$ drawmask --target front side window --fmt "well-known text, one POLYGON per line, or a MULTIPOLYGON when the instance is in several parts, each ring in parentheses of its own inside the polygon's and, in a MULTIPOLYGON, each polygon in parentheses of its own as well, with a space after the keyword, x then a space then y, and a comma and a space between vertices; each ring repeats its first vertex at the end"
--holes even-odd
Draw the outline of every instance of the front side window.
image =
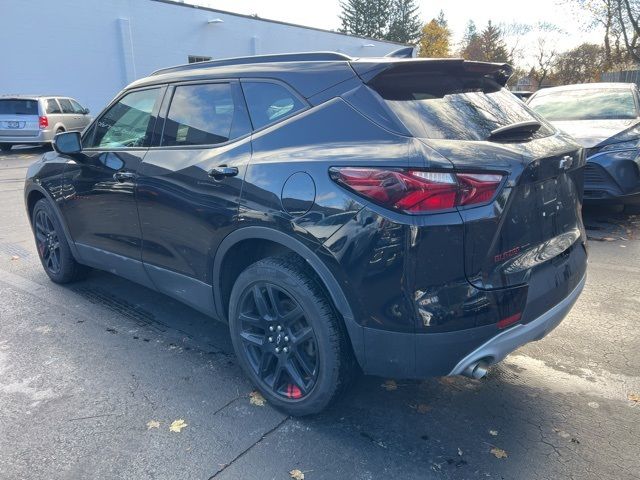
POLYGON ((187 85, 176 87, 166 119, 161 144, 163 146, 181 146, 212 145, 226 142, 230 139, 235 110, 231 85, 227 83, 219 83, 217 84, 187 85))
POLYGON ((132 92, 126 95, 104 113, 93 126, 87 139, 83 139, 84 148, 131 148, 148 146, 152 126, 151 122, 153 110, 158 98, 159 89, 152 89, 132 92))
POLYGON ((73 108, 69 99, 59 98, 58 101, 61 107, 63 113, 68 114, 74 113, 74 112, 73 108))
POLYGON ((249 81, 242 82, 242 86, 254 129, 258 129, 303 109, 305 105, 294 94, 282 85, 268 82, 256 82, 249 81))
POLYGON ((540 93, 529 102, 529 106, 535 111, 549 120, 556 121, 588 120, 625 119, 634 119, 639 116, 635 103, 632 89, 594 89, 563 90, 554 92, 540 93))
POLYGON ((59 105, 56 99, 48 99, 46 109, 47 113, 52 114, 58 114, 62 113, 59 105))

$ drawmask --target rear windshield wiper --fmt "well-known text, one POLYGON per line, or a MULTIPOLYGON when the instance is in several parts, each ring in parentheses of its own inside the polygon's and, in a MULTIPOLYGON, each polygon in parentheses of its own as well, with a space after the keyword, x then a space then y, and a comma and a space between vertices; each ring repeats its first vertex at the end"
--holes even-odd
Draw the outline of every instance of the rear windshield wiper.
POLYGON ((541 128, 542 124, 534 119, 530 121, 524 121, 515 123, 498 128, 491 131, 489 138, 490 140, 511 135, 524 134, 533 134, 541 128))

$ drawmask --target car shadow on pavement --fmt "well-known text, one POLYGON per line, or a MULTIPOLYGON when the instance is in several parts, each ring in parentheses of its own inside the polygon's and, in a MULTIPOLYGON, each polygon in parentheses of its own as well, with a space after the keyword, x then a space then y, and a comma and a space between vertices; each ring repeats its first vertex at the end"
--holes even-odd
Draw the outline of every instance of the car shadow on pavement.
MULTIPOLYGON (((314 471, 313 478, 333 478, 356 468, 372 474, 361 478, 416 478, 423 475, 450 478, 482 478, 498 474, 506 478, 521 478, 520 473, 529 469, 539 472, 541 478, 556 478, 582 471, 581 457, 594 446, 585 446, 576 432, 597 429, 599 411, 591 406, 597 399, 581 398, 572 392, 555 388, 537 372, 529 372, 527 368, 508 361, 491 369, 487 379, 477 380, 460 377, 446 377, 417 381, 394 380, 360 376, 344 397, 322 414, 300 419, 288 419, 281 428, 286 435, 268 434, 242 457, 245 462, 260 462, 263 456, 294 456, 298 464, 314 471)), ((165 296, 104 272, 92 272, 88 279, 70 288, 90 302, 112 311, 120 317, 133 339, 147 341, 154 337, 183 350, 224 356, 231 369, 237 368, 227 327, 165 296)), ((254 478, 239 466, 231 465, 220 478, 254 478)), ((257 469, 255 478, 270 478, 278 473, 257 469)), ((610 458, 612 471, 618 471, 615 458, 610 458)), ((264 409, 264 415, 274 414, 270 409, 264 409)), ((626 478, 621 470, 617 478, 626 478)), ((586 474, 575 478, 589 478, 586 474)))

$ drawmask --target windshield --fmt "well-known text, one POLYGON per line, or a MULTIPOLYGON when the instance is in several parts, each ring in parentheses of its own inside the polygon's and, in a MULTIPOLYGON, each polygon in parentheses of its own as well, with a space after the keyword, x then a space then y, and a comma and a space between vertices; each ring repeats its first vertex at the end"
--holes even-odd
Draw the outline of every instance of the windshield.
POLYGON ((514 130, 508 138, 519 139, 526 137, 540 138, 551 135, 554 131, 544 120, 533 112, 521 101, 494 81, 486 77, 475 75, 434 75, 393 76, 385 77, 383 85, 379 83, 372 85, 411 132, 414 136, 435 139, 473 140, 483 141, 488 140, 493 130, 520 122, 538 121, 543 126, 535 133, 514 130))
POLYGON ((38 104, 36 100, 10 99, 2 99, 0 102, 0 114, 9 115, 38 115, 38 104))
POLYGON ((627 88, 621 89, 565 90, 537 95, 530 101, 529 106, 539 114, 552 121, 589 120, 622 119, 635 119, 638 115, 632 90, 627 88))

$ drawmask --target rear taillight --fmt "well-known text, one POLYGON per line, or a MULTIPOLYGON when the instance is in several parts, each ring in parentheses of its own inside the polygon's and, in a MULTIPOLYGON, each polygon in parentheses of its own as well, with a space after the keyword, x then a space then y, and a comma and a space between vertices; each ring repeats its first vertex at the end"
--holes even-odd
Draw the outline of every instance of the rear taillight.
POLYGON ((456 207, 485 203, 491 200, 502 182, 503 176, 498 174, 452 173, 417 170, 349 167, 334 167, 330 169, 330 177, 338 183, 382 206, 409 213, 422 213, 450 209, 456 207))
POLYGON ((44 116, 39 116, 39 128, 42 129, 46 128, 49 126, 48 117, 44 116))

